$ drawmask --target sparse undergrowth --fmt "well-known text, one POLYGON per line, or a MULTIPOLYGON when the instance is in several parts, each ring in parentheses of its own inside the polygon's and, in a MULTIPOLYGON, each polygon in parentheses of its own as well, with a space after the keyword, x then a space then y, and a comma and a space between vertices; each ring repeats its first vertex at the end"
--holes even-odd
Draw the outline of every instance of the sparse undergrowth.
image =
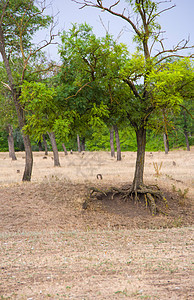
POLYGON ((153 162, 153 164, 155 172, 155 176, 160 176, 161 175, 160 171, 162 167, 163 162, 162 161, 159 165, 157 162, 153 162))
POLYGON ((173 192, 177 194, 179 201, 179 205, 184 206, 185 204, 185 200, 187 199, 188 191, 189 193, 189 188, 183 189, 183 190, 179 188, 177 189, 175 185, 172 185, 172 188, 173 192))

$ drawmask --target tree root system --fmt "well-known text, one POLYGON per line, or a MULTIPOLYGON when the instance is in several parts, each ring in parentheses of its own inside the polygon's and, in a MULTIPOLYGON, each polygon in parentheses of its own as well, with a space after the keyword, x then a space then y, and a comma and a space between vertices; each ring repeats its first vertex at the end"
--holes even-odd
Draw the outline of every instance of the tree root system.
POLYGON ((167 215, 168 204, 167 201, 159 187, 157 185, 153 185, 149 186, 145 185, 140 186, 138 189, 134 189, 133 186, 128 186, 124 186, 120 188, 116 187, 111 187, 107 189, 96 187, 90 187, 88 188, 88 192, 85 200, 83 204, 83 209, 87 209, 88 206, 90 202, 96 199, 100 200, 101 199, 105 199, 103 198, 110 197, 113 201, 115 196, 119 196, 120 197, 125 201, 134 201, 134 203, 145 201, 146 208, 149 208, 153 216, 157 214, 157 213, 161 213, 167 215), (159 208, 163 205, 164 209, 159 208))

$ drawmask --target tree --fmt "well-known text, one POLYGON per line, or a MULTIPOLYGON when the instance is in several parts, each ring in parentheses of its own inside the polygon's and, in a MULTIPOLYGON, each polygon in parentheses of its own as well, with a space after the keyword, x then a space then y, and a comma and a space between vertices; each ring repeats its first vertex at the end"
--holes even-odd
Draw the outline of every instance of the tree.
POLYGON ((113 125, 110 129, 110 141, 111 153, 111 157, 115 157, 114 142, 114 130, 113 125))
MULTIPOLYGON (((126 47, 123 45, 116 45, 111 36, 108 34, 103 38, 97 38, 94 34, 91 27, 86 24, 82 24, 78 25, 74 24, 71 30, 62 34, 62 46, 60 51, 63 62, 62 70, 64 74, 62 79, 67 85, 71 94, 76 87, 78 90, 74 95, 68 97, 71 107, 74 102, 79 103, 79 107, 78 111, 79 115, 83 114, 83 118, 80 119, 82 124, 81 129, 83 137, 84 127, 86 131, 88 127, 86 124, 92 122, 94 127, 96 122, 103 122, 110 128, 114 127, 117 146, 117 160, 121 160, 121 155, 118 130, 118 127, 123 119, 124 114, 119 115, 118 111, 120 112, 113 101, 116 87, 116 85, 112 86, 112 78, 118 75, 119 66, 121 66, 123 62, 122 55, 125 54, 126 47), (98 115, 98 120, 91 115, 91 112, 102 106, 102 103, 106 105, 108 114, 98 115), (92 117, 92 120, 86 120, 86 113, 89 118, 92 117)), ((113 148, 113 143, 112 134, 110 136, 112 143, 113 148)))
POLYGON ((67 115, 67 112, 64 112, 60 105, 57 105, 56 92, 53 87, 49 87, 46 83, 40 82, 30 82, 24 81, 22 87, 21 91, 21 95, 19 99, 22 106, 26 111, 26 124, 23 128, 25 133, 31 136, 35 136, 37 140, 42 140, 44 134, 48 133, 52 146, 54 158, 54 166, 60 166, 59 158, 58 153, 56 141, 56 134, 62 140, 67 136, 69 131, 71 120, 71 115, 67 115))
POLYGON ((115 136, 117 148, 117 161, 120 161, 121 159, 121 151, 120 146, 119 133, 117 125, 114 125, 115 136))
POLYGON ((13 128, 11 124, 8 124, 7 128, 8 138, 9 153, 9 157, 13 158, 11 159, 13 160, 17 160, 15 153, 14 144, 13 132, 13 128))
POLYGON ((118 12, 120 0, 111 2, 110 6, 106 6, 106 1, 92 0, 71 0, 74 2, 81 4, 82 8, 89 7, 93 7, 109 13, 124 20, 130 26, 134 33, 134 41, 137 45, 137 52, 130 56, 129 53, 125 65, 119 69, 119 80, 123 87, 123 97, 128 97, 128 103, 125 101, 127 116, 136 133, 137 147, 137 154, 136 165, 133 183, 129 190, 129 195, 134 196, 137 200, 138 196, 142 195, 152 203, 154 203, 154 198, 161 198, 161 192, 155 188, 150 188, 145 186, 143 178, 145 157, 146 137, 146 131, 153 113, 162 108, 168 106, 168 108, 175 108, 182 103, 182 98, 180 93, 176 88, 178 83, 182 77, 180 73, 181 65, 175 63, 169 62, 169 58, 176 57, 182 58, 185 56, 178 51, 191 49, 194 46, 189 46, 189 40, 184 40, 178 43, 171 49, 165 48, 164 42, 161 37, 162 31, 157 19, 161 14, 173 8, 176 5, 173 5, 163 8, 162 5, 166 4, 166 1, 138 0, 128 0, 125 9, 120 13, 118 12), (174 87, 174 93, 170 92, 170 94, 165 86, 166 83, 168 87, 172 85, 171 92, 174 87), (154 52, 156 44, 161 49, 157 52, 154 52), (167 93, 163 102, 161 95, 167 93), (158 96, 156 91, 162 92, 158 96), (155 81, 157 76, 160 82, 155 81))
POLYGON ((37 55, 37 53, 48 45, 52 43, 54 35, 52 34, 53 24, 52 18, 48 16, 44 16, 45 5, 45 1, 39 2, 35 6, 35 1, 31 0, 2 0, 0 3, 0 52, 3 60, 7 75, 7 82, 2 83, 8 88, 11 95, 13 103, 16 109, 19 126, 22 133, 25 149, 26 158, 25 163, 25 168, 22 181, 30 181, 32 172, 33 158, 30 139, 28 135, 24 133, 22 129, 25 125, 25 112, 20 103, 19 99, 21 92, 21 86, 27 75, 28 68, 31 62, 37 55), (51 23, 50 39, 38 47, 33 44, 32 39, 33 35, 40 29, 47 28, 51 23), (37 8, 39 4, 41 8, 37 8))
POLYGON ((51 143, 53 151, 54 161, 54 166, 60 167, 59 157, 58 152, 56 141, 55 134, 54 132, 48 132, 48 133, 51 143))

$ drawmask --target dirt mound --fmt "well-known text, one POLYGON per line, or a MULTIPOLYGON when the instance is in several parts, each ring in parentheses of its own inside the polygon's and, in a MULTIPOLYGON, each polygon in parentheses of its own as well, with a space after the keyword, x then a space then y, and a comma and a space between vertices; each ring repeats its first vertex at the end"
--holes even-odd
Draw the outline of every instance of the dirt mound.
POLYGON ((149 208, 147 208, 144 202, 135 203, 130 200, 125 202, 121 197, 117 196, 113 199, 109 197, 104 197, 100 199, 94 199, 90 201, 87 210, 82 209, 82 205, 87 195, 88 185, 54 180, 40 183, 25 183, 1 188, 0 215, 1 222, 0 225, 0 231, 20 231, 27 230, 32 231, 48 229, 55 230, 59 229, 68 230, 79 229, 77 230, 100 229, 125 228, 129 229, 134 228, 156 228, 188 225, 192 224, 192 215, 191 202, 187 199, 182 203, 176 194, 168 193, 164 191, 165 196, 167 197, 169 208, 166 215, 160 214, 154 217, 151 216, 149 208))

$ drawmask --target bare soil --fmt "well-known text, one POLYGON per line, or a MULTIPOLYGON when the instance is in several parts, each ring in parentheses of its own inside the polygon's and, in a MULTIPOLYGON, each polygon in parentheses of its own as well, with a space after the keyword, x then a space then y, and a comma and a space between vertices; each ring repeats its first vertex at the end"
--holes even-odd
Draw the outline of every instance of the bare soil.
POLYGON ((17 161, 11 161, 7 153, 0 153, 0 299, 145 299, 193 299, 193 266, 192 262, 193 232, 193 208, 194 188, 193 184, 194 148, 190 152, 180 150, 169 152, 168 156, 161 152, 146 153, 145 178, 145 184, 159 184, 168 202, 169 207, 165 214, 159 214, 153 217, 143 201, 136 203, 129 201, 125 202, 118 196, 113 199, 109 197, 104 197, 91 201, 86 211, 82 208, 89 187, 94 186, 101 189, 112 186, 121 187, 132 182, 135 165, 136 154, 131 152, 123 153, 122 161, 118 162, 107 152, 87 152, 80 154, 76 153, 66 156, 60 152, 61 167, 53 168, 52 152, 46 159, 43 152, 34 152, 34 167, 31 183, 21 183, 25 160, 25 153, 17 153, 17 161), (102 180, 97 178, 97 174, 102 174, 102 180), (162 167, 157 175, 157 168, 162 167))

